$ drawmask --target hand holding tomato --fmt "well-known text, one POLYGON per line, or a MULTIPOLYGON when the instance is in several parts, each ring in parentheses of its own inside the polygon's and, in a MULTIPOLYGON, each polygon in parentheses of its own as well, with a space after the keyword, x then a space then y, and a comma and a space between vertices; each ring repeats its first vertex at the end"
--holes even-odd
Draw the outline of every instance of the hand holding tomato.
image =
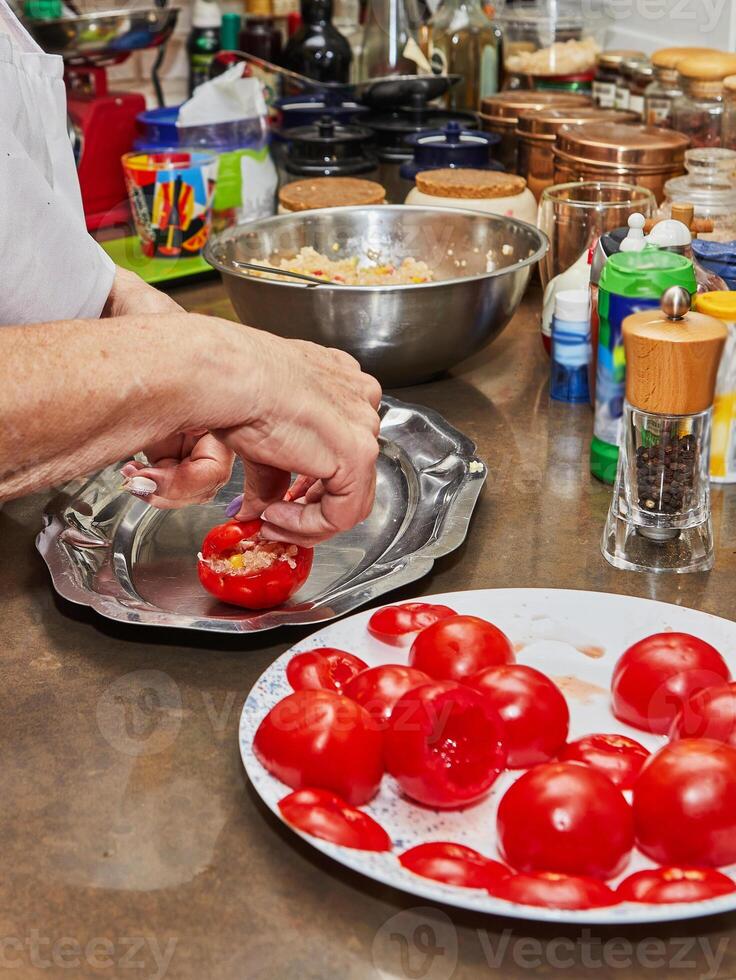
POLYGON ((462 615, 455 615, 437 621, 420 632, 412 644, 409 656, 409 664, 438 680, 451 680, 463 682, 483 669, 501 664, 513 663, 515 658, 512 644, 506 635, 494 625, 478 617, 462 615))
POLYGON ((204 539, 198 563, 198 576, 203 587, 222 602, 250 609, 272 608, 282 604, 304 584, 312 567, 313 550, 295 545, 262 540, 262 522, 258 520, 243 522, 233 520, 212 528, 204 539))
POLYGON ((309 788, 330 790, 352 805, 360 805, 370 800, 377 791, 383 774, 382 736, 366 711, 350 699, 327 690, 301 690, 288 695, 272 708, 258 727, 253 742, 253 751, 263 766, 281 781, 295 789, 309 788))

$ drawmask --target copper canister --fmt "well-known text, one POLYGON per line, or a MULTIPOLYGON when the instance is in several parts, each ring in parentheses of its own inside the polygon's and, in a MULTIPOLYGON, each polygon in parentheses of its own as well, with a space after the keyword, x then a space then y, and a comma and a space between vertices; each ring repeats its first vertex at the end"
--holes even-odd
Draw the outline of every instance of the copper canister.
POLYGON ((499 92, 482 100, 479 116, 481 127, 484 131, 500 134, 502 140, 494 150, 494 156, 510 172, 517 173, 517 145, 516 130, 521 112, 540 111, 553 108, 572 109, 592 105, 591 100, 586 95, 565 93, 553 91, 522 91, 499 92))
POLYGON ((593 105, 570 109, 553 108, 535 112, 526 111, 520 114, 516 133, 518 144, 518 173, 526 179, 528 186, 538 200, 543 190, 555 183, 553 151, 558 134, 563 126, 579 124, 597 120, 609 123, 634 123, 637 119, 636 113, 624 110, 604 109, 593 105))
POLYGON ((611 124, 607 122, 595 121, 573 126, 563 126, 558 135, 554 152, 554 184, 583 180, 600 180, 636 184, 651 189, 660 204, 665 196, 664 186, 668 180, 685 172, 684 157, 690 142, 687 136, 670 130, 642 125, 611 124))

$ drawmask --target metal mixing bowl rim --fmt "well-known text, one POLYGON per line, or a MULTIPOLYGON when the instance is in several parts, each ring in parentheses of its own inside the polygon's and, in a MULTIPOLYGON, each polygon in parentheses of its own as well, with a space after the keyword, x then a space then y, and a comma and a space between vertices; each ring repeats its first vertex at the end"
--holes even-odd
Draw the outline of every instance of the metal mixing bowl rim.
POLYGON ((203 252, 204 259, 218 271, 237 278, 294 289, 330 289, 355 292, 381 293, 435 288, 457 283, 469 283, 498 277, 513 271, 519 271, 540 261, 549 250, 549 240, 547 235, 534 225, 516 218, 451 207, 427 207, 419 205, 366 205, 362 206, 347 206, 319 209, 319 214, 327 214, 371 210, 411 212, 439 212, 450 216, 463 215, 474 218, 509 223, 521 228, 531 230, 539 239, 540 243, 534 254, 511 265, 480 274, 444 279, 425 283, 374 285, 348 285, 325 283, 325 287, 313 286, 307 283, 280 281, 252 275, 230 267, 213 256, 213 249, 220 240, 232 235, 236 230, 247 230, 249 226, 257 224, 262 227, 278 223, 297 214, 310 215, 315 211, 294 212, 241 223, 228 229, 208 241, 203 252))

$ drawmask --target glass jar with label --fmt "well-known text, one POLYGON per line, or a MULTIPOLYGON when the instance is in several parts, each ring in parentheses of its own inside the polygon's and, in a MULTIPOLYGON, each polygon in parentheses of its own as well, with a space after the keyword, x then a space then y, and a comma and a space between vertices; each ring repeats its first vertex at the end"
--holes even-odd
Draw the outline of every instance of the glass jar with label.
POLYGON ((637 114, 641 120, 644 116, 645 98, 645 93, 654 76, 654 68, 648 59, 625 62, 623 66, 624 74, 628 82, 629 100, 627 109, 637 114))
POLYGON ((651 61, 654 72, 654 79, 648 86, 645 93, 644 122, 649 125, 671 128, 671 111, 673 102, 682 96, 683 92, 677 67, 679 63, 689 56, 713 53, 708 48, 670 47, 656 51, 652 56, 651 61))
POLYGON ((736 71, 736 56, 712 51, 709 55, 698 55, 686 58, 678 66, 683 94, 672 103, 672 128, 689 136, 692 148, 721 146, 724 108, 724 78, 736 71))
POLYGON ((615 108, 621 66, 625 60, 634 58, 645 59, 644 52, 629 50, 610 50, 602 52, 598 57, 596 72, 592 88, 593 101, 601 108, 615 108))
POLYGON ((722 144, 724 148, 736 150, 736 74, 724 78, 724 110, 722 128, 722 144))

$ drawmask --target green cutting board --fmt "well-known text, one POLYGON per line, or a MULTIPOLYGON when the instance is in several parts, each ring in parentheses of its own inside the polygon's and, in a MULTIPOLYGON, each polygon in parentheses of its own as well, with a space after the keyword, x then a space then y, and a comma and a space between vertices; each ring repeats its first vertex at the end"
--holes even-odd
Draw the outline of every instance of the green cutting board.
POLYGON ((136 235, 100 242, 103 249, 117 265, 136 273, 149 284, 163 283, 203 274, 216 272, 201 256, 171 258, 163 257, 148 257, 143 254, 140 241, 136 235))

